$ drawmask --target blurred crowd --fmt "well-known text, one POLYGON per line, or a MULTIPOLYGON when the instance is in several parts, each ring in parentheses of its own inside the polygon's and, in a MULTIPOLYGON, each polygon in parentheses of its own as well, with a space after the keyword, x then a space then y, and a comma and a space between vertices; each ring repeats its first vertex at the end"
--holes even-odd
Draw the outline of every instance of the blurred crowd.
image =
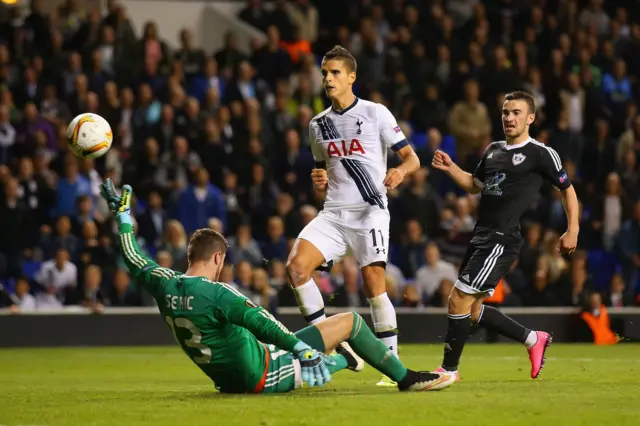
MULTIPOLYGON (((594 291, 611 307, 637 304, 640 275, 640 116, 637 105, 640 100, 640 2, 553 0, 395 0, 249 1, 237 16, 266 34, 266 41, 253 40, 246 55, 232 32, 225 35, 224 48, 212 53, 194 45, 188 22, 179 34, 167 34, 152 21, 135 30, 125 8, 111 0, 104 15, 99 9, 83 10, 78 1, 68 0, 53 13, 43 14, 41 1, 33 0, 29 11, 5 5, 0 11, 0 303, 15 310, 54 309, 65 305, 106 306, 138 306, 152 303, 125 271, 108 208, 99 198, 98 186, 105 177, 134 186, 137 239, 144 252, 162 266, 185 271, 187 238, 196 228, 211 227, 228 235, 231 247, 222 278, 265 307, 297 305, 286 283, 285 262, 293 240, 323 205, 311 192, 310 171, 314 164, 309 148, 307 123, 327 106, 318 65, 324 52, 338 43, 350 50, 358 61, 357 95, 389 106, 419 155, 423 168, 389 195, 392 246, 387 271, 388 292, 397 306, 443 306, 474 228, 478 197, 462 194, 445 175, 429 168, 434 149, 443 149, 467 170, 472 170, 489 141, 502 139, 500 113, 504 92, 523 88, 535 94, 538 111, 531 135, 559 152, 581 202, 580 250, 568 258, 554 249, 567 224, 560 194, 546 187, 523 218, 524 243, 519 261, 502 283, 495 303, 516 306, 584 306, 594 291), (98 160, 81 160, 68 151, 66 124, 81 112, 97 112, 110 122, 115 133, 112 150, 98 160), (172 51, 166 40, 176 37, 180 47, 172 51)), ((328 272, 318 272, 315 278, 329 306, 365 306, 358 265, 348 257, 328 272)))

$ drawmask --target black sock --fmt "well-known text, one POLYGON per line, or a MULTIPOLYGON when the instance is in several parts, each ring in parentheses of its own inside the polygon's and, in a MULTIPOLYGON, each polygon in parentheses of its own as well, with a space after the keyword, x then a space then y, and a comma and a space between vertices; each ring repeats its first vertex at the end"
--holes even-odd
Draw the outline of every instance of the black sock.
POLYGON ((448 371, 456 371, 458 367, 459 362, 466 340, 468 339, 471 328, 471 315, 448 315, 448 327, 445 341, 442 368, 448 371))
POLYGON ((524 343, 531 330, 523 326, 506 315, 496 308, 487 305, 483 305, 481 313, 477 322, 478 325, 498 333, 504 336, 520 342, 524 343))

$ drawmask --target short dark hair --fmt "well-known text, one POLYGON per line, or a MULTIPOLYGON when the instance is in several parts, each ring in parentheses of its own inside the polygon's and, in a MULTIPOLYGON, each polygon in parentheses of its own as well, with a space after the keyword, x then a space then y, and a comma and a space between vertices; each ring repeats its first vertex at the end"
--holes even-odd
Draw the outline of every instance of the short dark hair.
POLYGON ((207 261, 218 251, 224 254, 229 247, 229 243, 223 235, 212 229, 206 228, 196 230, 190 239, 187 251, 188 262, 191 263, 199 261, 207 261))
POLYGON ((346 49, 340 45, 336 45, 323 56, 323 61, 334 60, 342 60, 349 72, 357 72, 357 64, 355 59, 351 53, 346 49))
POLYGON ((505 101, 520 100, 524 101, 528 104, 529 113, 534 114, 536 113, 536 107, 533 95, 528 92, 524 91, 516 91, 505 94, 505 101))

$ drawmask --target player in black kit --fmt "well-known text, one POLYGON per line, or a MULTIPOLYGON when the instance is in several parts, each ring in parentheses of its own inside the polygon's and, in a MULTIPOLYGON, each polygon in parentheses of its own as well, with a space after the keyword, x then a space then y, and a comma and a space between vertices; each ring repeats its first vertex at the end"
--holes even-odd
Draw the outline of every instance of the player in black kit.
POLYGON ((466 172, 457 166, 446 153, 437 150, 432 163, 433 167, 444 171, 464 190, 471 193, 481 192, 478 219, 471 242, 466 252, 455 286, 450 295, 448 306, 448 323, 442 367, 436 371, 447 371, 456 374, 459 381, 458 366, 459 360, 473 323, 492 330, 522 343, 527 347, 531 364, 531 378, 538 378, 544 363, 545 352, 551 341, 551 336, 546 332, 529 330, 495 308, 483 305, 483 299, 493 294, 495 287, 517 259, 522 242, 520 231, 520 218, 546 180, 561 191, 569 228, 561 237, 557 249, 564 253, 572 253, 576 248, 579 229, 579 207, 575 191, 562 166, 560 158, 555 150, 529 137, 529 128, 535 119, 535 104, 531 94, 524 92, 514 92, 506 95, 502 113, 502 122, 506 141, 493 142, 487 147, 481 160, 472 174, 466 172))

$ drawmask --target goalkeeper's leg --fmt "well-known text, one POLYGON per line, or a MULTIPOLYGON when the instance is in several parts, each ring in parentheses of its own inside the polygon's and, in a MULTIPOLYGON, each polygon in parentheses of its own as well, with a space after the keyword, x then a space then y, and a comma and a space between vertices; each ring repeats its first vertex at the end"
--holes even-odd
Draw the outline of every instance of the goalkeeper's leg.
MULTIPOLYGON (((453 383, 454 377, 444 374, 437 374, 425 372, 417 372, 407 369, 397 357, 390 350, 387 346, 375 337, 360 315, 356 313, 345 313, 335 315, 316 325, 308 327, 296 333, 296 336, 317 350, 330 354, 342 341, 347 341, 355 352, 359 356, 368 364, 398 383, 399 390, 434 390, 446 387, 453 383)), ((331 356, 337 365, 330 368, 332 372, 349 367, 348 353, 331 356)))

